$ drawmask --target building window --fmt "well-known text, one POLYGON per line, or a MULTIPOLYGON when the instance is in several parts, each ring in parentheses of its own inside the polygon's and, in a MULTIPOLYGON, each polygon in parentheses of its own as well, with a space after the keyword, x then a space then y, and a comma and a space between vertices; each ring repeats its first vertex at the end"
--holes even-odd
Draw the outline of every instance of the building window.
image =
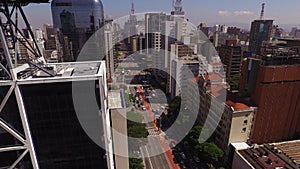
POLYGON ((247 125, 248 121, 249 120, 244 120, 244 125, 247 125))
POLYGON ((246 127, 242 129, 242 133, 245 133, 246 131, 246 127))

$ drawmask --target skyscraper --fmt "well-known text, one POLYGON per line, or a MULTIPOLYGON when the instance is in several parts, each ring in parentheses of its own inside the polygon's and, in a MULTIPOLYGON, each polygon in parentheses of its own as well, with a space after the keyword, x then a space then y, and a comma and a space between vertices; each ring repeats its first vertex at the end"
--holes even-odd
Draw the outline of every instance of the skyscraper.
POLYGON ((62 30, 63 34, 67 36, 72 43, 73 52, 74 56, 74 59, 76 59, 82 47, 90 36, 97 30, 101 28, 104 24, 104 17, 103 6, 101 0, 53 0, 51 4, 53 23, 54 27, 62 30))
POLYGON ((261 50, 263 43, 264 42, 268 42, 271 40, 272 36, 273 24, 273 20, 256 20, 252 22, 251 26, 250 39, 249 50, 255 54, 259 55, 260 53, 261 55, 261 50))

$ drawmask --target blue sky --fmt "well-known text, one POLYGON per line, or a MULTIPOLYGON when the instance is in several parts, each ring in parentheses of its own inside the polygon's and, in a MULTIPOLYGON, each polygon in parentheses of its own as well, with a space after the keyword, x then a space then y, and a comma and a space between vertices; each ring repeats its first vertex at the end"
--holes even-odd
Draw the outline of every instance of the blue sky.
MULTIPOLYGON (((182 0, 185 13, 186 11, 186 16, 192 23, 197 24, 201 22, 209 23, 208 25, 219 23, 221 24, 225 23, 234 24, 240 23, 248 25, 253 20, 259 18, 261 5, 263 2, 266 3, 265 18, 275 19, 275 23, 283 26, 287 24, 294 25, 300 25, 300 19, 299 12, 300 0, 290 0, 286 1, 280 0, 264 0, 266 1, 258 0, 182 0)), ((34 28, 40 27, 45 23, 52 23, 50 4, 41 4, 37 5, 31 5, 26 7, 25 10, 34 28)), ((131 5, 131 0, 102 0, 104 7, 105 15, 109 15, 115 18, 129 14, 131 5)), ((172 0, 134 0, 135 4, 136 12, 158 11, 169 12, 171 11, 172 4, 172 0)))

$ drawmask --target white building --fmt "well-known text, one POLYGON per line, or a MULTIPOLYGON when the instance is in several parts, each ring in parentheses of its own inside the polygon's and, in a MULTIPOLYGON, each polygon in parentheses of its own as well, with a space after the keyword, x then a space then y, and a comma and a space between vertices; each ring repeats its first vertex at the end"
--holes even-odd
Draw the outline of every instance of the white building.
POLYGON ((113 31, 114 33, 113 26, 110 24, 112 23, 109 23, 105 25, 104 35, 105 43, 105 52, 106 62, 107 76, 108 80, 109 78, 113 78, 114 72, 114 53, 113 36, 113 31))
POLYGON ((177 59, 172 59, 171 62, 170 77, 171 75, 170 86, 170 92, 172 97, 178 96, 181 95, 181 89, 186 86, 186 81, 190 78, 199 76, 199 73, 200 63, 198 60, 197 55, 195 55, 195 58, 189 57, 177 59))

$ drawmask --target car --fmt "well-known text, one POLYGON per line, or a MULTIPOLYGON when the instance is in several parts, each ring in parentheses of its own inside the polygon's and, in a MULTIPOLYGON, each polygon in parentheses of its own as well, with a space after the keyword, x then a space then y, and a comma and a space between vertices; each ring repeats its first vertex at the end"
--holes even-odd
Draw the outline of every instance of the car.
POLYGON ((199 157, 195 156, 193 157, 196 162, 199 163, 200 161, 199 157))

